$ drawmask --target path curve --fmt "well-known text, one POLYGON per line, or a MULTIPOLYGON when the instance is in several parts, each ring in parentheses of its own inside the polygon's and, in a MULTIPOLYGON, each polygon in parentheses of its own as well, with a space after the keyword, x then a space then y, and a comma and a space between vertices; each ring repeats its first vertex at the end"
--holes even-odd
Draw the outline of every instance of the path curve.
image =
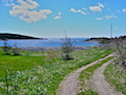
POLYGON ((94 62, 80 68, 75 71, 71 72, 68 76, 64 78, 62 82, 59 84, 59 89, 57 91, 56 95, 77 95, 78 91, 79 91, 79 87, 78 82, 79 84, 78 76, 79 78, 80 72, 81 72, 89 67, 90 67, 105 59, 111 56, 114 56, 114 54, 111 54, 109 55, 104 58, 102 58, 94 62))
POLYGON ((103 73, 104 73, 105 68, 112 62, 117 58, 115 58, 105 63, 99 68, 94 72, 92 82, 94 90, 94 91, 98 93, 98 95, 121 95, 123 94, 118 92, 110 85, 111 84, 107 82, 103 73))

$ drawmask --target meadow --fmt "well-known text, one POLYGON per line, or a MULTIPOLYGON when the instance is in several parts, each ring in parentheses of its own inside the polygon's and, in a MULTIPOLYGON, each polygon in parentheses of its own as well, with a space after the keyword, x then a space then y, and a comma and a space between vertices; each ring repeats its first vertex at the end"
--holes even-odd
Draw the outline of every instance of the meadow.
POLYGON ((74 52, 70 54, 74 57, 73 58, 72 60, 65 60, 61 59, 61 51, 40 52, 21 51, 21 52, 20 56, 6 55, 5 54, 2 50, 1 48, 0 53, 0 94, 4 95, 9 94, 16 95, 14 94, 23 95, 29 95, 27 94, 33 95, 37 95, 35 94, 42 95, 55 95, 56 93, 56 89, 58 89, 59 84, 63 79, 66 75, 67 75, 72 71, 77 69, 90 63, 106 56, 113 52, 112 50, 108 49, 96 48, 98 47, 92 47, 91 49, 85 50, 74 51, 74 52))

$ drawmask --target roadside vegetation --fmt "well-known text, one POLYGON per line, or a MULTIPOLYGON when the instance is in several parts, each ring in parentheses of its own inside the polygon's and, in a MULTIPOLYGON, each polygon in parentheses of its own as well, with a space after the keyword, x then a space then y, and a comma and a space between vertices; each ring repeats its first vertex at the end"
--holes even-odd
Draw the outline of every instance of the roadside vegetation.
MULTIPOLYGON (((103 44, 108 44, 108 43, 110 44, 106 47, 105 45, 105 48, 110 49, 112 49, 115 53, 116 51, 116 55, 118 58, 113 63, 109 64, 105 70, 104 74, 106 77, 106 78, 111 85, 118 91, 125 95, 126 95, 126 36, 122 36, 118 38, 109 39, 105 38, 92 38, 86 41, 94 40, 98 41, 103 44)), ((100 65, 98 62, 98 64, 91 67, 87 69, 82 72, 79 78, 80 80, 80 84, 82 88, 81 87, 79 94, 77 95, 96 95, 98 94, 94 92, 92 86, 91 88, 90 80, 91 76, 92 76, 94 71, 109 59, 109 58, 105 60, 105 62, 101 62, 100 65)))
POLYGON ((108 65, 104 73, 106 77, 106 78, 115 88, 117 90, 125 95, 126 95, 126 39, 124 38, 119 38, 121 39, 116 39, 115 44, 115 50, 117 54, 118 58, 116 61, 108 65))
POLYGON ((105 70, 104 75, 105 75, 107 80, 112 84, 110 85, 113 85, 116 90, 124 94, 125 95, 126 95, 126 72, 123 72, 121 67, 120 66, 116 66, 115 63, 110 63, 112 64, 109 64, 105 70))
POLYGON ((91 78, 95 70, 102 66, 102 65, 113 58, 114 57, 110 57, 108 58, 107 58, 103 60, 100 62, 99 62, 91 67, 87 68, 86 70, 82 71, 79 77, 79 81, 81 81, 79 83, 80 87, 78 95, 97 95, 97 93, 93 91, 91 80, 91 78))
POLYGON ((12 52, 11 51, 10 55, 6 55, 0 48, 0 94, 4 95, 9 94, 16 94, 18 93, 19 95, 28 94, 36 94, 51 95, 55 95, 56 93, 56 89, 58 89, 59 84, 63 79, 66 75, 67 75, 72 71, 77 69, 90 63, 106 56, 113 52, 111 49, 107 50, 94 47, 95 48, 91 48, 88 50, 75 51, 71 52, 73 56, 73 60, 62 60, 61 53, 63 52, 59 51, 41 52, 32 52, 22 51, 20 52, 20 56, 14 56, 12 52))

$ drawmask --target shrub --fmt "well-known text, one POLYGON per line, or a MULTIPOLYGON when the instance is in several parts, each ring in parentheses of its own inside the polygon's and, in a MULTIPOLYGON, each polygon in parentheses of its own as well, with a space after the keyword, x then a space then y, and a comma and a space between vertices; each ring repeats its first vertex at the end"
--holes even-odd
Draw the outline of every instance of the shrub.
POLYGON ((63 39, 63 44, 61 44, 61 48, 62 54, 61 55, 62 59, 67 60, 73 59, 71 55, 70 55, 72 51, 73 53, 73 49, 74 49, 72 45, 73 44, 70 39, 70 38, 65 37, 65 39, 63 39))
POLYGON ((12 51, 14 55, 15 56, 21 55, 20 54, 20 50, 17 46, 17 43, 15 43, 13 48, 12 51))

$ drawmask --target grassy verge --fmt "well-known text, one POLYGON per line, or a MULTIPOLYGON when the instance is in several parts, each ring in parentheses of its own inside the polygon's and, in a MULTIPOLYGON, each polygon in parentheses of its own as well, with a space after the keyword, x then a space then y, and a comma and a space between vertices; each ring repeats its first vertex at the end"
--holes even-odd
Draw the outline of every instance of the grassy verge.
POLYGON ((104 74, 109 82, 120 92, 121 92, 125 95, 126 95, 126 73, 121 71, 123 70, 118 66, 117 68, 114 64, 110 63, 112 64, 109 64, 105 70, 104 74))
POLYGON ((91 77, 92 76, 94 71, 99 67, 103 65, 105 63, 113 58, 114 57, 110 57, 106 59, 105 59, 100 62, 96 64, 91 67, 87 68, 86 70, 82 71, 80 77, 79 75, 79 79, 81 82, 81 86, 80 84, 81 88, 80 90, 81 92, 77 95, 97 95, 97 93, 92 91, 90 86, 92 85, 89 83, 88 84, 88 79, 89 81, 91 77), (86 82, 87 80, 87 83, 84 82, 86 82))
POLYGON ((0 93, 2 93, 2 95, 6 94, 7 91, 5 75, 4 71, 9 71, 7 72, 8 78, 7 76, 8 82, 7 81, 8 87, 8 93, 11 94, 16 94, 18 93, 20 95, 27 94, 34 95, 38 94, 49 95, 54 95, 56 94, 55 90, 57 89, 60 82, 64 77, 72 71, 83 66, 88 64, 100 58, 102 58, 106 56, 111 53, 112 53, 112 50, 101 50, 97 48, 93 48, 89 50, 76 51, 74 52, 73 53, 74 60, 64 61, 60 59, 60 51, 46 52, 23 52, 22 51, 21 56, 14 56, 4 55, 4 54, 1 50, 0 53, 0 78, 1 76, 0 83, 0 93), (2 69, 3 67, 4 69, 4 70, 2 69), (11 73, 11 78, 10 76, 11 73))

